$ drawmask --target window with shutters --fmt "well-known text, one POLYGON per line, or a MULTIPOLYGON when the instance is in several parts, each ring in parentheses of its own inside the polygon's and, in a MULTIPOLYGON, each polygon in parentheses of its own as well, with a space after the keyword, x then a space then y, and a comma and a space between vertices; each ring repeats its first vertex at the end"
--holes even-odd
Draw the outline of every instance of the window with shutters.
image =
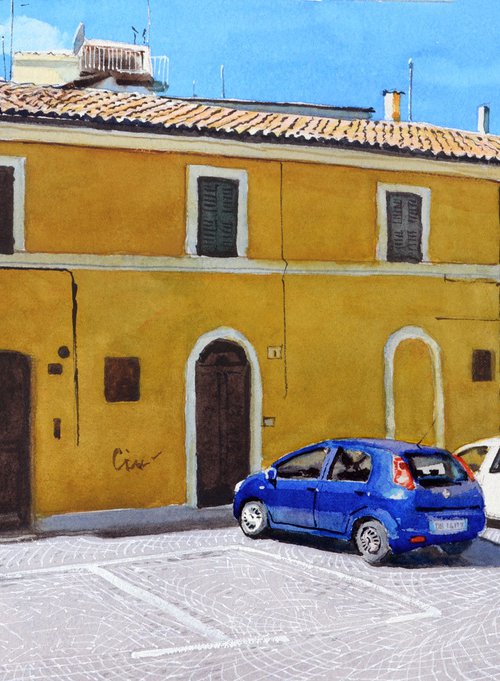
POLYGON ((187 224, 186 243, 186 252, 191 255, 226 258, 231 257, 246 256, 248 237, 247 214, 247 201, 248 185, 246 170, 205 166, 188 166, 187 224))
POLYGON ((198 177, 198 225, 197 254, 202 255, 220 257, 234 257, 238 255, 236 245, 238 209, 238 196, 239 182, 231 179, 212 177, 198 177))
POLYGON ((0 157, 0 254, 5 255, 12 254, 16 251, 24 250, 24 158, 12 157, 0 157))
POLYGON ((422 258, 422 225, 421 214, 422 200, 418 195, 407 193, 399 193, 387 192, 386 196, 387 206, 387 237, 388 241, 387 250, 387 260, 393 262, 420 262, 422 258))
POLYGON ((430 226, 430 189, 426 188, 409 186, 379 184, 377 192, 379 232, 379 239, 377 251, 378 259, 390 262, 411 263, 416 263, 429 261, 428 245, 430 226))
POLYGON ((14 253, 14 229, 13 216, 14 194, 14 168, 7 166, 0 166, 0 254, 10 254, 14 253))

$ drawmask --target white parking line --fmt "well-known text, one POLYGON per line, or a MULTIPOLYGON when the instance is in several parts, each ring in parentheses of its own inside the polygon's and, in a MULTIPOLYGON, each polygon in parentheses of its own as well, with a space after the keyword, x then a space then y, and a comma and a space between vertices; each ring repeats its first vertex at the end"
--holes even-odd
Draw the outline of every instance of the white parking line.
MULTIPOLYGON (((401 593, 397 593, 370 580, 353 576, 337 570, 246 546, 239 544, 232 544, 224 546, 191 548, 156 554, 145 554, 99 561, 97 565, 93 563, 84 563, 36 568, 8 573, 0 576, 0 581, 47 573, 67 573, 73 571, 87 570, 101 576, 106 575, 105 579, 111 583, 110 576, 114 581, 116 587, 119 579, 127 588, 121 589, 130 593, 130 589, 135 589, 142 594, 140 598, 144 601, 148 599, 158 599, 161 609, 172 614, 174 618, 183 623, 189 619, 193 625, 189 627, 210 638, 206 631, 211 629, 186 613, 146 590, 135 586, 105 570, 102 566, 127 564, 153 560, 182 560, 184 556, 206 554, 210 556, 231 551, 239 551, 260 556, 268 560, 276 560, 299 567, 302 571, 312 569, 347 582, 370 589, 407 605, 418 610, 419 612, 390 617, 385 622, 389 624, 429 618, 437 618, 443 615, 438 608, 412 597, 401 593)), ((211 639, 216 640, 230 640, 226 635, 213 628, 211 639)))
POLYGON ((253 645, 257 645, 261 647, 277 643, 288 643, 290 639, 286 636, 275 636, 273 637, 263 637, 243 639, 235 639, 215 643, 197 644, 173 648, 168 648, 136 651, 131 653, 131 657, 135 659, 146 658, 151 658, 168 655, 181 654, 187 652, 211 650, 217 650, 242 647, 253 645))
MULTIPOLYGON (((187 548, 184 550, 177 550, 166 552, 147 554, 143 554, 112 559, 104 559, 91 562, 85 562, 65 564, 50 566, 44 566, 0 574, 0 580, 17 579, 24 577, 55 573, 64 573, 89 570, 96 565, 103 566, 107 566, 131 564, 153 560, 172 560, 180 561, 188 556, 201 556, 205 554, 209 557, 215 556, 219 553, 227 550, 228 547, 218 547, 214 548, 204 547, 198 548, 187 548)), ((236 545, 228 548, 235 548, 236 545)))
POLYGON ((400 593, 395 594, 394 591, 366 579, 349 575, 343 572, 292 558, 275 554, 270 554, 262 550, 240 545, 233 545, 226 548, 236 549, 252 554, 256 554, 268 560, 276 560, 294 565, 301 568, 302 571, 312 569, 335 577, 346 582, 367 588, 390 597, 392 601, 396 600, 414 608, 418 608, 421 612, 391 617, 385 623, 391 623, 414 620, 431 617, 434 618, 441 617, 442 613, 439 609, 435 607, 410 596, 400 593))
POLYGON ((228 642, 229 638, 227 635, 215 628, 201 622, 186 612, 165 600, 159 597, 147 590, 137 586, 98 566, 94 565, 86 568, 92 573, 102 578, 120 590, 148 604, 165 612, 187 628, 200 634, 207 639, 221 643, 228 642))

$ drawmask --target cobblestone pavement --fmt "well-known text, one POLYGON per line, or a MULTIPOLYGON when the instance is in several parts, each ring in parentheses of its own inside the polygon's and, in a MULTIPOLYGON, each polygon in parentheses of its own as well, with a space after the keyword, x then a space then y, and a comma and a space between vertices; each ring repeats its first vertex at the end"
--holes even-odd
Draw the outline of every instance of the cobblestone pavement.
POLYGON ((87 680, 278 681, 318 679, 350 681, 483 680, 500 679, 500 561, 499 530, 490 530, 490 541, 478 540, 460 559, 450 559, 435 548, 401 556, 382 567, 371 567, 340 543, 282 537, 253 541, 245 538, 237 527, 118 539, 102 539, 90 536, 58 537, 0 545, 0 681, 42 680, 79 681, 87 680))

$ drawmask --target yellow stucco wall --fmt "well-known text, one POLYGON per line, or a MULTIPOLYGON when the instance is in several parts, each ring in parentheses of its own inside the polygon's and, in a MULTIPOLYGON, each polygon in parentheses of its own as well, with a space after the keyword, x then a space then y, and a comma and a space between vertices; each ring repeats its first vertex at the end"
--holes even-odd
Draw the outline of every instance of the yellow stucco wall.
POLYGON ((2 320, 0 336, 0 351, 16 351, 31 357, 31 390, 32 394, 31 415, 31 472, 34 508, 53 508, 62 488, 70 505, 77 481, 68 476, 68 470, 73 468, 77 451, 75 438, 76 416, 74 382, 71 275, 67 272, 0 269, 0 313, 2 320), (53 418, 60 418, 62 423, 62 436, 59 441, 53 437, 53 418), (62 375, 48 375, 48 363, 60 363, 64 366, 62 375), (68 347, 72 355, 63 361, 58 355, 58 349, 62 346, 68 347))
POLYGON ((287 226, 285 241, 285 253, 289 260, 320 259, 337 261, 368 262, 375 260, 379 232, 377 221, 377 183, 423 187, 431 189, 431 202, 429 255, 432 262, 493 264, 498 262, 498 183, 466 178, 441 176, 422 173, 395 172, 301 163, 287 163, 284 167, 284 222, 287 226))
POLYGON ((241 168, 248 171, 250 187, 248 209, 251 236, 247 255, 252 258, 279 258, 281 246, 280 230, 279 163, 206 158, 200 155, 101 149, 34 144, 0 144, 0 154, 26 157, 26 184, 29 189, 26 194, 26 249, 32 252, 111 254, 138 254, 160 256, 182 256, 185 252, 186 226, 186 169, 188 165, 212 164, 219 167, 241 168))
MULTIPOLYGON (((384 347, 393 331, 417 323, 441 346, 445 397, 446 444, 451 447, 497 430, 497 382, 472 384, 470 364, 472 348, 497 348, 498 322, 457 322, 456 317, 495 318, 497 290, 492 284, 446 283, 438 279, 415 279, 355 277, 289 277, 287 281, 287 392, 285 388, 285 361, 267 359, 267 346, 283 344, 283 314, 281 276, 105 272, 78 271, 78 358, 80 398, 80 446, 75 448, 72 388, 69 375, 47 378, 37 400, 36 487, 36 510, 40 514, 120 507, 157 506, 185 502, 185 375, 188 356, 200 336, 220 326, 235 328, 247 338, 257 353, 264 388, 263 415, 276 417, 274 428, 262 428, 264 465, 291 448, 329 436, 385 436, 384 347), (141 401, 128 403, 105 403, 103 387, 103 361, 106 355, 141 357, 141 401), (144 470, 114 470, 111 454, 119 446, 132 459, 147 460, 158 451, 163 453, 144 470), (50 430, 53 416, 63 414, 63 439, 54 443, 50 430), (47 384, 66 386, 47 401, 47 384), (418 302, 408 307, 405 301, 419 286, 418 302)), ((409 389, 418 406, 420 388, 414 383, 409 389)), ((416 427, 426 431, 433 424, 421 421, 416 427)), ((43 348, 26 348, 39 356, 43 348)), ((426 384, 423 393, 433 390, 426 384)))
MULTIPOLYGON (((26 249, 33 252, 109 254, 113 253, 176 256, 185 254, 186 220, 186 167, 192 163, 244 169, 248 172, 249 258, 278 260, 281 256, 280 209, 280 162, 264 160, 232 159, 192 154, 73 147, 30 143, 0 143, 0 154, 26 156, 26 249)), ((498 263, 498 184, 492 181, 410 172, 393 172, 319 164, 283 162, 283 193, 284 255, 289 260, 320 260, 370 262, 375 260, 378 235, 376 194, 378 182, 431 188, 430 261, 490 264, 498 263)))
POLYGON ((424 340, 409 339, 401 342, 396 350, 394 360, 394 393, 396 430, 395 435, 396 439, 427 444, 434 444, 437 438, 434 420, 434 385, 432 355, 424 340), (415 399, 416 393, 415 386, 418 386, 418 399, 415 399))
MULTIPOLYGON (((410 184, 431 188, 430 254, 432 262, 498 263, 498 186, 495 182, 418 173, 378 171, 316 164, 217 158, 204 156, 2 142, 0 155, 26 156, 26 240, 27 252, 162 255, 183 256, 186 231, 186 166, 195 163, 248 170, 249 258, 274 261, 277 272, 260 274, 89 269, 72 270, 78 287, 77 345, 80 437, 78 447, 73 357, 58 361, 57 348, 63 344, 73 349, 71 279, 68 272, 0 270, 1 349, 21 351, 33 357, 33 468, 34 514, 39 515, 110 508, 150 507, 181 503, 186 501, 185 402, 186 361, 200 336, 219 327, 229 327, 244 335, 256 352, 263 380, 263 416, 275 417, 274 427, 262 427, 264 465, 290 449, 330 436, 385 436, 384 348, 390 335, 402 327, 415 326, 424 330, 441 348, 444 392, 446 446, 451 447, 498 431, 498 361, 494 382, 471 382, 472 349, 498 350, 498 289, 494 282, 434 276, 348 276, 339 272, 283 275, 282 247, 287 260, 374 262, 377 239, 377 183, 410 184), (104 400, 103 369, 105 356, 137 356, 141 362, 141 401, 109 404, 104 400), (160 451, 161 455, 143 470, 115 470, 112 456, 119 447, 133 460, 148 460, 160 451), (285 345, 283 359, 267 359, 267 347, 285 345), (47 362, 62 361, 62 376, 47 375, 47 362), (62 438, 53 439, 53 418, 62 419, 62 438)), ((420 366, 396 375, 395 398, 409 382, 427 381, 424 392, 429 400, 428 367, 420 366)), ((414 431, 432 428, 424 408, 414 431)))

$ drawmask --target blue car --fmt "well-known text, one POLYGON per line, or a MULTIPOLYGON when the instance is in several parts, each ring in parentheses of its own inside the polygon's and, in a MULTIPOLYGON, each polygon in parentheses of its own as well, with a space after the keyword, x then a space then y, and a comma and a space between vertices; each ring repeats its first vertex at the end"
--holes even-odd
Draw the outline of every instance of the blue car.
POLYGON ((373 564, 381 562, 391 553, 402 553, 421 546, 438 545, 448 554, 457 555, 466 549, 485 525, 484 502, 481 490, 472 473, 463 462, 446 450, 393 440, 361 439, 335 439, 313 444, 283 456, 267 469, 250 476, 236 485, 233 512, 246 536, 256 538, 273 529, 304 533, 352 541, 365 560, 373 564))

